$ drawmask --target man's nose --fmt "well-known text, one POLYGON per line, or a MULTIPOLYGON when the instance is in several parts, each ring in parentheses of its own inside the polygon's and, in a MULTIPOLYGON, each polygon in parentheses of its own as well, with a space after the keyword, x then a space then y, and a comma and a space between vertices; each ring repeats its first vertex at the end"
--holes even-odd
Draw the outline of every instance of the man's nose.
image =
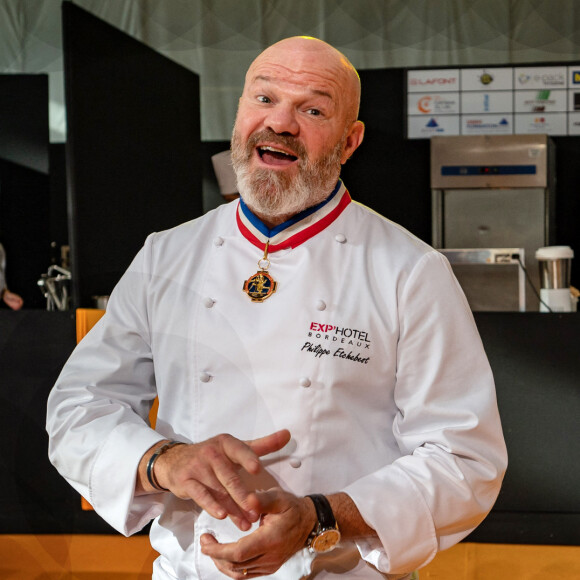
POLYGON ((278 134, 289 134, 295 136, 299 133, 299 124, 297 119, 295 110, 291 106, 278 105, 270 111, 265 121, 266 127, 278 134))

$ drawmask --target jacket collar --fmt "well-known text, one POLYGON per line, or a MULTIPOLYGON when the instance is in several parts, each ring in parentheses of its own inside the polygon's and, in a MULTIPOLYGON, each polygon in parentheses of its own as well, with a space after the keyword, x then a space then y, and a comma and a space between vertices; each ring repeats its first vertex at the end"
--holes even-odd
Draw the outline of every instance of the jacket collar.
POLYGON ((236 215, 238 227, 242 235, 251 243, 263 251, 266 244, 269 240, 269 252, 273 252, 290 247, 295 247, 305 242, 328 227, 333 222, 334 222, 351 201, 351 196, 340 179, 335 188, 328 198, 316 206, 307 209, 274 228, 270 229, 257 217, 251 211, 240 197, 236 215))

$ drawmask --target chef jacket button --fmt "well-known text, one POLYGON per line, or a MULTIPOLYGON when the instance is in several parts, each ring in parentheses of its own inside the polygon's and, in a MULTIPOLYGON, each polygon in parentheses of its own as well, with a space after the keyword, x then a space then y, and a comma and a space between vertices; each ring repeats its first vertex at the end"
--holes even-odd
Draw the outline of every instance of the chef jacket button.
POLYGON ((199 374, 199 380, 204 383, 206 383, 210 381, 211 379, 211 375, 208 373, 204 371, 199 374))
POLYGON ((223 245, 224 244, 224 240, 223 238, 218 236, 214 240, 214 245, 218 247, 223 245))
POLYGON ((289 462, 292 468, 300 468, 302 463, 300 459, 296 458, 291 458, 289 462))
POLYGON ((215 300, 210 297, 206 297, 203 301, 205 307, 208 308, 212 308, 215 302, 215 300))
POLYGON ((347 240, 346 236, 343 234, 338 234, 334 237, 337 242, 342 244, 346 242, 347 240))
POLYGON ((309 378, 305 377, 302 377, 299 381, 300 386, 307 388, 306 387, 311 387, 311 382, 309 378))
POLYGON ((326 308, 326 303, 322 300, 318 300, 316 304, 316 306, 317 310, 322 311, 324 311, 326 308))

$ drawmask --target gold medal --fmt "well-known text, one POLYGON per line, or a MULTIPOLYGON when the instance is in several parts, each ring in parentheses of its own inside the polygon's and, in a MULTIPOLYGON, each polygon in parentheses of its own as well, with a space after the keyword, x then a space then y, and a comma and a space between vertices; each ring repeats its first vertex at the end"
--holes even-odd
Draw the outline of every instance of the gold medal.
POLYGON ((254 302, 262 302, 276 292, 277 283, 268 272, 270 262, 268 258, 268 254, 269 240, 266 244, 263 258, 258 261, 258 272, 245 281, 243 286, 243 290, 250 298, 254 302))

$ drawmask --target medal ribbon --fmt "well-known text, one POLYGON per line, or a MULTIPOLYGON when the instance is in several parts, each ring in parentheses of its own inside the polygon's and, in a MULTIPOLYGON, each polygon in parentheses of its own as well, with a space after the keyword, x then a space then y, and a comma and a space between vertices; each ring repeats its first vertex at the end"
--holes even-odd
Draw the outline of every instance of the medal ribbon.
POLYGON ((290 247, 297 247, 325 229, 338 218, 343 211, 352 201, 350 195, 340 180, 337 187, 332 195, 316 208, 302 212, 284 224, 268 231, 263 224, 251 213, 249 209, 240 202, 236 216, 237 224, 241 233, 248 241, 261 250, 265 249, 269 243, 269 252, 275 252, 290 247))

